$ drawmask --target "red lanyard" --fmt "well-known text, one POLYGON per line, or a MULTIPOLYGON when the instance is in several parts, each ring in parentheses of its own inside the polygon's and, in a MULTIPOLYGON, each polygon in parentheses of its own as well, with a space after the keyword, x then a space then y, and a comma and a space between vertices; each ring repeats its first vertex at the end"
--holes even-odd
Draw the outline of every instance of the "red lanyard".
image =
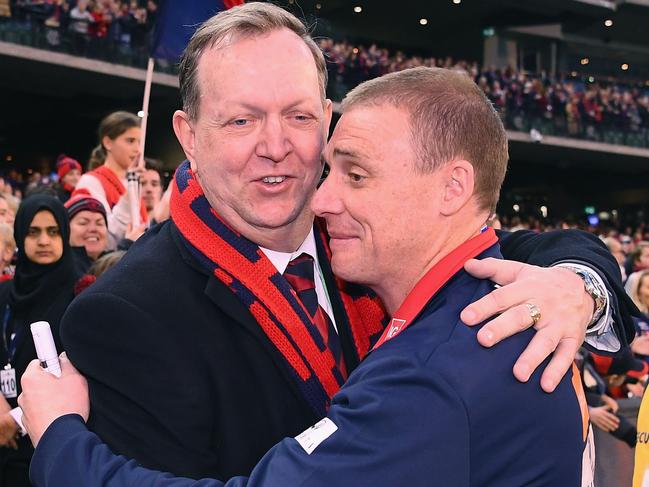
POLYGON ((487 229, 458 247, 432 267, 415 286, 398 309, 394 314, 390 323, 386 328, 377 343, 373 346, 372 351, 396 336, 408 327, 415 319, 434 295, 460 270, 469 259, 477 256, 490 247, 497 243, 498 239, 492 227, 487 229))

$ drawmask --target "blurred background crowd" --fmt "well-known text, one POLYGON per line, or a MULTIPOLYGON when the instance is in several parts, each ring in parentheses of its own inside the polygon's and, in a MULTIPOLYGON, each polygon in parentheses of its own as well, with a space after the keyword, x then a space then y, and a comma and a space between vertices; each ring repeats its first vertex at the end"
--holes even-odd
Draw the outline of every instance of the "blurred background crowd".
POLYGON ((5 29, 12 27, 11 32, 17 35, 29 35, 50 48, 68 50, 77 55, 103 58, 119 62, 122 57, 139 56, 143 60, 146 56, 146 46, 154 25, 158 5, 152 0, 142 3, 135 0, 17 0, 4 12, 12 14, 4 19, 11 19, 11 26, 5 24, 5 29))
POLYGON ((441 67, 466 71, 483 90, 501 114, 508 128, 528 131, 533 128, 548 134, 580 137, 590 140, 615 143, 628 141, 628 145, 645 147, 649 146, 647 138, 649 127, 649 85, 610 78, 598 80, 576 72, 551 74, 544 72, 521 71, 511 67, 480 66, 476 61, 456 60, 448 56, 440 58, 409 55, 399 50, 393 52, 374 43, 367 47, 343 41, 337 42, 331 39, 320 39, 319 44, 329 61, 329 74, 334 83, 332 87, 334 97, 338 97, 361 82, 387 73, 418 66, 441 67))

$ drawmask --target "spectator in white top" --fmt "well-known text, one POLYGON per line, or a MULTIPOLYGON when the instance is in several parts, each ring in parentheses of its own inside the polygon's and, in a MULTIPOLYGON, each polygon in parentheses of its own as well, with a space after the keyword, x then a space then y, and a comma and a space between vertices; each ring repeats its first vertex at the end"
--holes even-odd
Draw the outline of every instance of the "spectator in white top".
POLYGON ((69 28, 74 33, 86 35, 88 34, 88 25, 94 21, 93 17, 88 8, 88 0, 78 0, 77 5, 71 10, 70 15, 71 20, 69 28))
MULTIPOLYGON (((93 159, 102 164, 82 176, 72 196, 79 194, 89 195, 101 202, 106 210, 109 235, 108 251, 115 249, 117 242, 124 237, 131 222, 131 213, 127 190, 126 172, 132 168, 141 174, 144 171, 135 169, 138 161, 140 137, 140 118, 131 113, 121 111, 112 113, 103 119, 99 127, 99 145, 93 152, 93 159)), ((146 210, 141 201, 140 214, 142 223, 148 221, 146 210)))

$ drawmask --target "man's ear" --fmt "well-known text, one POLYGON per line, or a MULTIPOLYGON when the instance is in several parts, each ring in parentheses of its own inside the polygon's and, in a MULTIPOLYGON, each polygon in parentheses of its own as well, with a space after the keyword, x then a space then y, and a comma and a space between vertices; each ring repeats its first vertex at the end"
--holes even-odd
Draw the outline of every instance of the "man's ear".
POLYGON ((181 110, 176 110, 173 115, 173 121, 172 121, 174 132, 178 140, 181 145, 186 156, 190 163, 191 169, 195 172, 197 171, 195 153, 195 134, 193 126, 187 113, 181 110))
POLYGON ((465 159, 451 161, 442 169, 444 172, 444 192, 440 212, 446 216, 452 216, 465 206, 473 195, 475 183, 475 172, 472 164, 465 159))
POLYGON ((333 104, 330 99, 326 99, 324 103, 324 114, 325 118, 324 131, 324 138, 325 138, 324 142, 326 143, 328 138, 332 119, 333 111, 333 104))

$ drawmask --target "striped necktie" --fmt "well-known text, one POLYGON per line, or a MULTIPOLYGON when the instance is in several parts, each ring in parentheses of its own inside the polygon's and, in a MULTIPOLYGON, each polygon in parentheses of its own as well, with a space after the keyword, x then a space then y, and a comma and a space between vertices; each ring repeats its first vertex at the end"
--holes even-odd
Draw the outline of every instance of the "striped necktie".
POLYGON ((323 339, 324 344, 332 353, 338 369, 334 372, 340 374, 342 383, 347 377, 345 364, 342 355, 340 341, 339 337, 330 318, 319 303, 315 287, 314 272, 314 261, 312 257, 306 253, 303 253, 289 263, 283 275, 295 291, 298 297, 311 317, 319 332, 323 339))

